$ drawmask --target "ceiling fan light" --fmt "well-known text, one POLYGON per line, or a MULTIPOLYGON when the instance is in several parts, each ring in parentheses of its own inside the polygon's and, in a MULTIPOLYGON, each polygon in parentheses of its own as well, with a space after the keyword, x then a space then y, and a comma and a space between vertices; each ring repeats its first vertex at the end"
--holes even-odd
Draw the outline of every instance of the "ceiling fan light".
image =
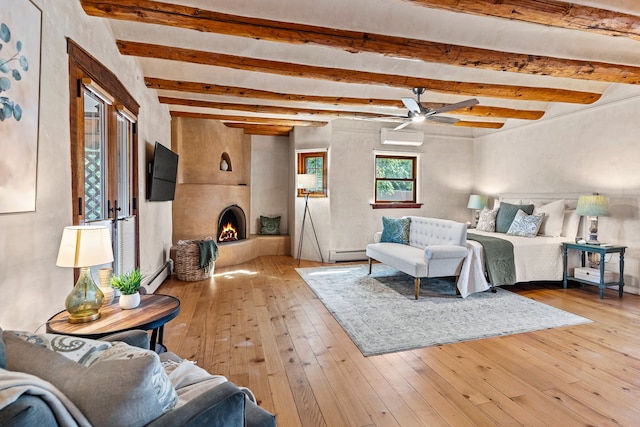
POLYGON ((412 117, 412 121, 415 122, 422 122, 426 119, 425 115, 419 114, 421 115, 416 115, 412 117))

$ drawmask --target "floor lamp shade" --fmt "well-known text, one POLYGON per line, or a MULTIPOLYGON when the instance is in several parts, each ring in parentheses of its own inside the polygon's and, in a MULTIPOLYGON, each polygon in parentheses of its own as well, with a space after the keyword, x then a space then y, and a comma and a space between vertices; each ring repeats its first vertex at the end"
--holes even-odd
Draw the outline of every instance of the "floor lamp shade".
POLYGON ((110 228, 99 226, 71 226, 65 228, 62 236, 56 265, 63 267, 81 268, 80 275, 73 290, 66 298, 65 306, 70 315, 69 323, 81 323, 93 321, 100 317, 99 309, 102 304, 104 296, 91 277, 90 268, 92 266, 109 263, 114 260, 111 242, 110 228))
POLYGON ((297 175, 297 179, 298 185, 296 186, 300 189, 314 189, 314 191, 317 187, 317 178, 315 174, 299 174, 297 175))

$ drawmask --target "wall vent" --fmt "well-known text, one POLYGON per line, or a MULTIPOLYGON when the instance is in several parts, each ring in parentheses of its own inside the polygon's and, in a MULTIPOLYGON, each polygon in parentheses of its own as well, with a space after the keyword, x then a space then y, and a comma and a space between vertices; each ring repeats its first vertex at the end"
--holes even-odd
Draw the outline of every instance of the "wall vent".
POLYGON ((356 249, 354 250, 330 250, 329 255, 329 262, 333 263, 338 262, 358 261, 363 260, 368 260, 364 249, 356 249))

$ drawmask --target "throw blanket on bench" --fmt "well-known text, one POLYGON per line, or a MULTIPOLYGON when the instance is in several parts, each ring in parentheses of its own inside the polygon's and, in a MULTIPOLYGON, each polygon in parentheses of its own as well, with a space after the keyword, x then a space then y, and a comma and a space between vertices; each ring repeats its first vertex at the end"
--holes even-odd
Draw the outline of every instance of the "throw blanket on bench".
POLYGON ((513 244, 506 240, 494 237, 479 235, 471 233, 467 233, 467 240, 473 240, 479 242, 483 248, 484 260, 489 279, 492 286, 508 285, 512 285, 516 283, 516 277, 514 257, 513 244))

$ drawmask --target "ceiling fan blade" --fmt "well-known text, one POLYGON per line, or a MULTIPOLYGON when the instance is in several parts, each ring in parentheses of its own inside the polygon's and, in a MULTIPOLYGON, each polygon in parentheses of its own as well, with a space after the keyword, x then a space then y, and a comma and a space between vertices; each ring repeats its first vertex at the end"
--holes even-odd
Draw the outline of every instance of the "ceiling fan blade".
POLYGON ((420 114, 422 110, 421 107, 415 99, 403 97, 401 99, 406 108, 411 112, 413 112, 417 114, 420 114))
POLYGON ((394 128, 393 130, 399 130, 404 128, 412 124, 412 120, 407 120, 407 121, 394 128))
POLYGON ((434 110, 429 111, 426 115, 433 115, 456 110, 464 108, 470 107, 479 103, 478 99, 473 98, 453 104, 449 104, 434 110))
POLYGON ((426 120, 445 124, 453 124, 457 123, 460 119, 450 117, 438 116, 428 116, 427 115, 426 120))

